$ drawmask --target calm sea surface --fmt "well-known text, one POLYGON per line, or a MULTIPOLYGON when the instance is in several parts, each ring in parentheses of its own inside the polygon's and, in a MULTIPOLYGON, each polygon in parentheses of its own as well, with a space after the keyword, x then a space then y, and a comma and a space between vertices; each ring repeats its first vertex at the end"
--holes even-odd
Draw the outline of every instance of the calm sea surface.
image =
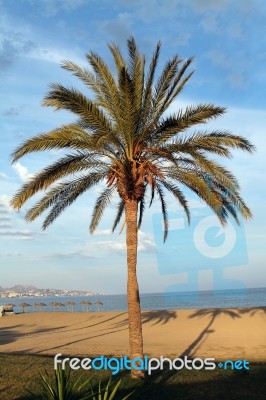
MULTIPOLYGON (((220 308, 249 307, 266 307, 266 288, 250 289, 215 291, 192 292, 178 293, 150 293, 141 295, 141 306, 143 310, 183 309, 220 308)), ((102 295, 100 296, 59 297, 9 298, 0 298, 0 305, 11 303, 15 304, 14 311, 19 312, 23 311, 18 305, 23 302, 31 305, 24 310, 30 313, 41 309, 32 305, 35 303, 44 303, 48 306, 43 306, 42 311, 72 311, 73 307, 75 311, 87 311, 87 306, 81 305, 80 302, 85 301, 89 301, 92 303, 99 301, 104 305, 91 304, 88 308, 89 311, 97 311, 99 306, 100 311, 123 311, 127 309, 126 295, 102 295), (53 302, 65 303, 65 306, 55 307, 48 305, 53 302), (70 306, 66 304, 69 301, 75 302, 74 306, 70 306)))

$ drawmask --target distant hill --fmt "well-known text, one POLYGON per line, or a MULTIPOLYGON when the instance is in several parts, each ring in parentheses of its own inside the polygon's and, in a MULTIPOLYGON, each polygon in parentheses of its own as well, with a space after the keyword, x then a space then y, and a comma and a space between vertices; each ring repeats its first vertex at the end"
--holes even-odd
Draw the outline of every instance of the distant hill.
POLYGON ((24 293, 25 291, 29 291, 34 290, 32 291, 39 290, 38 288, 32 285, 14 285, 13 287, 9 288, 4 288, 2 289, 13 291, 19 293, 24 293))
POLYGON ((15 285, 9 288, 5 287, 0 287, 0 297, 38 297, 65 296, 88 296, 102 294, 98 293, 88 290, 89 291, 75 290, 53 289, 52 288, 40 289, 33 285, 15 285))

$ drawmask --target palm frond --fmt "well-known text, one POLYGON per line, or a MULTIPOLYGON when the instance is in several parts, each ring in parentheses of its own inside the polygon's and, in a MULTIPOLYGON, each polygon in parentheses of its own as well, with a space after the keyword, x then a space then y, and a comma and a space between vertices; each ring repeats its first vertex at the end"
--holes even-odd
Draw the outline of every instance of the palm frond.
POLYGON ((106 99, 104 91, 102 85, 102 83, 89 69, 80 67, 75 63, 67 60, 63 60, 61 63, 61 67, 66 70, 72 72, 74 76, 78 77, 83 83, 91 89, 96 96, 96 97, 98 104, 104 107, 108 107, 110 105, 109 104, 106 99))
POLYGON ((175 77, 171 87, 170 87, 166 97, 162 111, 163 112, 169 107, 172 102, 183 89, 188 81, 191 77, 193 75, 194 71, 189 72, 184 78, 183 76, 186 71, 191 64, 193 60, 193 58, 191 57, 184 61, 183 64, 180 69, 177 73, 175 77))
POLYGON ((120 221, 124 211, 125 205, 124 201, 122 200, 121 200, 118 206, 118 209, 117 214, 112 227, 112 232, 114 232, 116 228, 120 221))
POLYGON ((20 190, 17 194, 12 201, 13 206, 18 205, 17 208, 20 208, 27 200, 38 192, 38 191, 46 189, 56 181, 65 177, 68 175, 78 173, 84 171, 88 171, 92 169, 98 173, 107 174, 108 170, 110 166, 102 161, 93 159, 93 157, 88 154, 78 154, 68 155, 60 159, 53 164, 45 168, 37 174, 22 186, 20 190))
POLYGON ((126 66, 126 62, 123 57, 121 52, 118 46, 113 43, 112 43, 108 45, 108 46, 113 56, 115 63, 118 74, 119 76, 119 72, 121 68, 126 66))
POLYGON ((138 225, 138 229, 140 229, 142 222, 145 209, 145 196, 143 196, 140 201, 139 204, 139 214, 138 225))
POLYGON ((160 201, 161 203, 161 207, 163 219, 164 228, 164 232, 163 239, 165 243, 168 233, 168 219, 166 201, 165 203, 164 195, 163 191, 159 183, 157 181, 156 186, 156 190, 159 196, 160 201))
POLYGON ((181 190, 175 185, 168 181, 164 180, 162 180, 161 183, 167 190, 171 192, 178 201, 183 208, 185 212, 187 217, 188 223, 190 223, 190 213, 187 201, 181 190))
POLYGON ((158 42, 151 60, 146 78, 146 82, 144 90, 143 102, 143 106, 142 119, 144 119, 144 121, 142 121, 145 127, 145 123, 149 122, 147 121, 150 115, 152 105, 153 91, 153 85, 155 73, 159 58, 160 52, 161 42, 158 42))
POLYGON ((123 124, 123 129, 121 133, 125 139, 127 146, 127 151, 126 151, 128 159, 132 159, 133 151, 133 145, 136 134, 136 129, 135 118, 130 118, 134 113, 134 94, 132 85, 132 81, 126 68, 122 67, 119 74, 119 87, 121 95, 122 100, 123 114, 124 123, 123 124))
POLYGON ((172 115, 162 120, 156 133, 154 136, 154 140, 158 140, 158 144, 161 144, 167 141, 173 137, 177 134, 184 131, 197 124, 202 124, 213 118, 216 118, 221 115, 225 112, 225 108, 212 105, 213 104, 203 104, 195 106, 187 107, 184 111, 180 110, 177 114, 172 115))
POLYGON ((63 149, 86 150, 95 149, 91 140, 90 135, 77 125, 75 124, 69 124, 53 130, 47 133, 41 134, 29 139, 21 144, 11 155, 13 163, 23 156, 29 153, 55 149, 63 149))
POLYGON ((170 151, 179 152, 187 152, 201 150, 223 156, 230 157, 231 155, 229 151, 230 148, 235 149, 239 149, 250 152, 254 152, 254 147, 247 139, 240 136, 231 134, 230 132, 224 131, 220 131, 216 130, 211 132, 199 132, 188 135, 184 138, 179 138, 175 141, 168 145, 170 151))
POLYGON ((214 210, 219 210, 222 206, 222 200, 215 190, 212 190, 207 179, 203 176, 198 174, 193 171, 183 170, 173 168, 172 171, 168 171, 168 177, 186 186, 195 193, 202 199, 214 210))
POLYGON ((194 72, 193 70, 184 77, 183 76, 187 69, 190 65, 193 59, 189 57, 189 59, 185 61, 178 71, 178 67, 182 60, 178 59, 176 70, 173 74, 170 80, 170 84, 163 88, 162 89, 161 98, 159 102, 155 97, 154 101, 156 104, 154 118, 153 120, 158 120, 158 116, 160 118, 170 105, 178 94, 182 91, 185 85, 193 74, 194 72))
POLYGON ((40 200, 26 213, 25 219, 30 222, 34 220, 46 210, 50 207, 53 206, 51 211, 50 211, 43 224, 42 228, 45 229, 58 217, 65 208, 69 206, 83 193, 94 185, 100 182, 104 178, 103 174, 96 173, 92 173, 80 178, 65 182, 59 184, 53 188, 40 200))
POLYGON ((122 128, 123 116, 122 106, 118 88, 114 78, 110 70, 102 58, 98 54, 91 52, 86 55, 88 60, 94 71, 98 80, 101 82, 101 87, 104 93, 106 100, 108 104, 105 108, 107 112, 111 115, 121 129, 122 128))
POLYGON ((96 202, 92 215, 90 226, 90 233, 92 234, 95 230, 97 227, 99 223, 105 208, 110 202, 112 195, 114 194, 115 188, 114 186, 105 189, 101 194, 96 201, 96 202))
POLYGON ((108 132, 112 130, 112 125, 110 121, 97 105, 97 104, 90 100, 78 90, 74 88, 67 88, 60 84, 50 84, 51 89, 45 97, 44 96, 43 105, 47 106, 51 106, 58 110, 63 109, 68 110, 80 117, 88 129, 95 130, 97 129, 103 132, 108 132))
POLYGON ((135 120, 135 129, 138 129, 139 119, 141 114, 142 104, 142 100, 144 84, 144 69, 145 61, 144 57, 139 54, 134 38, 130 37, 128 40, 129 65, 128 71, 132 81, 132 85, 134 92, 134 108, 135 114, 133 117, 135 120))

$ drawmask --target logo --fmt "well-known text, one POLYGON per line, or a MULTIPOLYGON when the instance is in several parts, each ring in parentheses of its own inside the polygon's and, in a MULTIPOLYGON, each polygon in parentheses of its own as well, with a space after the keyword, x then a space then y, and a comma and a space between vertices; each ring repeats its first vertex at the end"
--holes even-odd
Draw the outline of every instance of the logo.
MULTIPOLYGON (((240 281, 224 279, 224 269, 248 264, 248 259, 244 226, 243 221, 240 220, 240 226, 230 217, 226 225, 223 227, 218 219, 208 207, 192 209, 191 224, 189 225, 183 212, 169 213, 169 230, 167 239, 165 243, 163 241, 163 225, 162 216, 160 213, 153 215, 153 229, 156 246, 158 270, 160 274, 165 275, 184 273, 188 273, 187 286, 182 290, 191 291, 198 291, 199 271, 211 270, 213 274, 213 283, 214 289, 241 289, 245 288, 244 284, 240 281)), ((166 289, 167 292, 180 290, 180 285, 174 285, 166 289)))
MULTIPOLYGON (((172 359, 162 356, 158 358, 150 358, 146 355, 142 358, 135 358, 132 360, 125 356, 119 358, 113 357, 108 359, 106 356, 100 356, 93 359, 87 357, 82 359, 76 357, 72 358, 66 357, 61 358, 62 353, 59 353, 54 356, 54 369, 56 370, 58 365, 61 364, 63 371, 68 364, 71 369, 76 370, 80 369, 87 370, 95 369, 93 370, 111 370, 113 375, 117 375, 120 371, 133 369, 147 371, 150 376, 152 371, 165 369, 172 370, 180 370, 184 368, 188 370, 199 370, 203 369, 208 370, 214 370, 216 367, 215 358, 210 357, 203 359, 199 358, 189 359, 186 355, 183 359, 179 357, 172 359)), ((224 369, 239 370, 244 369, 249 370, 249 362, 245 360, 238 360, 236 361, 228 360, 223 363, 221 361, 217 366, 224 369)))

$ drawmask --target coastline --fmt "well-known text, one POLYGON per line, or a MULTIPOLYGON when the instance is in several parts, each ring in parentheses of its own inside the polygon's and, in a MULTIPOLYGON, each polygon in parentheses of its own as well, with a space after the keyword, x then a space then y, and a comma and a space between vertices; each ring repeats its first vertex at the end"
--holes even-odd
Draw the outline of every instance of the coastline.
MULTIPOLYGON (((197 357, 214 357, 218 360, 233 359, 245 359, 249 361, 266 361, 266 307, 252 307, 250 308, 224 308, 169 310, 143 311, 142 314, 144 345, 145 354, 152 356, 167 356, 178 357, 186 355, 190 358, 197 357)), ((127 311, 109 312, 46 312, 24 313, 0 318, 0 353, 17 353, 47 355, 54 355, 58 353, 74 356, 88 356, 111 355, 119 356, 128 355, 129 351, 128 342, 127 311)))
MULTIPOLYGON (((230 308, 253 307, 262 306, 266 307, 266 288, 261 288, 245 289, 212 290, 206 291, 151 293, 140 293, 141 310, 166 310, 216 308, 230 308)), ((127 311, 127 298, 126 294, 115 294, 111 295, 91 296, 70 296, 38 297, 0 298, 0 305, 4 305, 11 302, 15 305, 14 312, 23 312, 19 304, 26 301, 30 306, 26 308, 26 312, 47 311, 45 312, 54 311, 54 307, 50 303, 64 303, 65 306, 55 308, 55 311, 72 311, 73 307, 75 311, 97 311, 98 309, 96 302, 100 300, 104 304, 100 306, 100 311, 106 312, 113 311, 127 311), (45 303, 44 308, 36 307, 34 303, 45 303), (89 307, 79 304, 85 301, 89 303, 89 307), (75 303, 74 307, 67 306, 69 301, 75 303)))

